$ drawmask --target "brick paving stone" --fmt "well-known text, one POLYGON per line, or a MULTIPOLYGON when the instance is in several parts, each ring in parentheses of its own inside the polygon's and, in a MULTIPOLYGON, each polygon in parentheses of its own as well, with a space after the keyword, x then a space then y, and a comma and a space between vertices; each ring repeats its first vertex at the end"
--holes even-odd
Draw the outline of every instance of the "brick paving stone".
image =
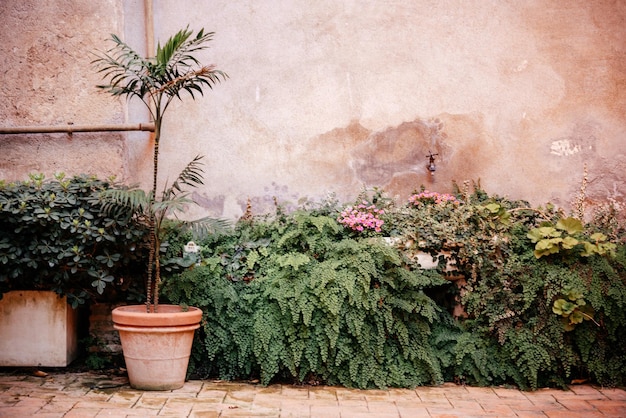
POLYGON ((96 414, 96 418, 105 418, 103 417, 110 418, 127 418, 128 416, 126 413, 122 412, 117 412, 106 410, 102 410, 97 416, 96 414))
POLYGON ((590 401, 584 400, 572 399, 565 402, 558 402, 566 409, 572 411, 597 411, 597 409, 590 401))
POLYGON ((507 399, 511 398, 516 399, 527 400, 527 399, 526 395, 522 392, 518 390, 508 388, 498 387, 494 387, 493 390, 500 398, 507 398, 507 399))
POLYGON ((580 412, 573 413, 572 411, 544 411, 545 415, 550 418, 571 418, 575 417, 586 418, 603 418, 606 416, 599 412, 588 411, 580 412))
POLYGON ((373 401, 367 400, 367 408, 369 412, 373 413, 390 414, 394 414, 398 417, 398 410, 395 403, 390 400, 384 401, 373 401))
POLYGON ((493 390, 492 388, 482 387, 465 387, 465 392, 457 391, 451 391, 446 395, 449 399, 452 396, 461 399, 474 399, 481 403, 486 402, 497 402, 500 398, 493 390))
POLYGON ((28 397, 22 397, 15 405, 16 407, 25 408, 34 408, 38 410, 42 408, 49 403, 51 399, 32 398, 28 397))
POLYGON ((369 411, 367 401, 364 399, 345 399, 343 400, 339 400, 338 404, 341 411, 350 411, 364 413, 368 413, 369 411))
POLYGON ((430 417, 430 414, 426 407, 418 406, 405 403, 401 404, 396 404, 400 418, 411 418, 430 417))
POLYGON ((258 407, 256 408, 247 408, 225 409, 220 412, 220 417, 228 416, 249 417, 274 417, 278 418, 280 415, 280 408, 262 408, 258 407))
POLYGON ((281 402, 283 398, 280 394, 273 394, 271 393, 267 394, 257 393, 253 401, 253 406, 268 407, 275 407, 280 406, 281 402))
POLYGON ((191 380, 186 382, 182 388, 172 390, 171 393, 176 394, 188 393, 191 394, 196 395, 200 392, 204 385, 205 384, 201 381, 191 380))
POLYGON ((19 401, 20 397, 8 397, 0 399, 0 408, 5 407, 12 407, 16 405, 19 401))
POLYGON ((481 406, 487 416, 504 417, 518 417, 517 413, 509 406, 505 404, 500 404, 496 402, 492 402, 488 404, 481 402, 481 406))
POLYGON ((325 399, 338 400, 336 388, 330 387, 313 387, 308 390, 309 399, 325 399))
POLYGON ((70 410, 75 406, 77 402, 73 400, 65 400, 67 401, 53 399, 41 408, 40 412, 53 413, 57 413, 66 412, 70 410))
POLYGON ((74 408, 65 414, 63 418, 94 418, 103 410, 98 408, 74 408))
POLYGON ((289 398, 296 399, 309 399, 309 389, 305 387, 291 387, 284 385, 281 389, 281 395, 289 398))
POLYGON ((90 391, 88 391, 88 392, 81 395, 78 395, 81 400, 106 401, 108 400, 113 396, 113 392, 90 391))
POLYGON ((125 405, 130 407, 137 403, 137 402, 142 395, 142 393, 138 391, 131 391, 121 390, 118 392, 113 394, 108 400, 108 402, 116 404, 119 406, 125 405))
POLYGON ((601 391, 600 392, 609 399, 614 400, 626 400, 626 391, 622 389, 612 388, 603 388, 599 390, 601 391))
POLYGON ((100 409, 111 408, 115 408, 118 406, 105 402, 107 401, 95 401, 91 400, 81 401, 79 400, 75 405, 73 409, 78 409, 76 408, 85 409, 100 409))
POLYGON ((568 388, 571 392, 582 395, 585 394, 596 394, 600 393, 600 391, 597 387, 589 385, 569 385, 568 388))
POLYGON ((238 382, 220 381, 206 381, 206 385, 210 386, 214 389, 218 390, 235 391, 240 390, 244 390, 254 386, 250 384, 238 382))
POLYGON ((138 417, 136 418, 145 417, 156 417, 160 412, 156 409, 134 408, 105 408, 98 414, 98 418, 102 416, 107 416, 107 414, 117 415, 121 414, 125 414, 129 417, 138 417))
POLYGON ((156 394, 150 392, 149 394, 145 394, 140 397, 137 401, 135 405, 140 408, 151 409, 155 409, 160 410, 165 404, 167 400, 167 397, 156 394))
POLYGON ((354 411, 346 410, 342 409, 340 413, 341 413, 341 418, 400 418, 399 413, 374 413, 368 412, 354 411))
POLYGON ((345 388, 336 388, 336 395, 338 400, 360 400, 365 401, 365 395, 364 391, 360 390, 345 388))
POLYGON ((192 411, 190 415, 189 414, 189 418, 218 418, 219 416, 219 412, 217 411, 192 411))
MULTIPOLYGON (((450 404, 449 400, 445 393, 441 392, 426 392, 419 390, 416 391, 418 397, 418 401, 419 401, 425 404, 450 404)), ((413 399, 401 398, 394 396, 390 394, 390 398, 398 401, 400 400, 405 401, 409 400, 414 401, 413 399)))
POLYGON ((310 414, 311 418, 341 418, 341 411, 339 405, 328 405, 312 404, 310 407, 310 414))
POLYGON ((40 408, 26 407, 13 406, 9 407, 0 407, 0 418, 4 418, 28 417, 35 414, 40 408))
POLYGON ((473 413, 476 412, 484 412, 483 408, 482 408, 481 404, 474 400, 462 400, 451 398, 453 399, 449 399, 453 409, 459 409, 473 413))
POLYGON ((26 386, 16 386, 12 387, 8 390, 2 393, 3 396, 15 396, 19 397, 23 396, 27 396, 31 393, 32 393, 34 389, 30 387, 26 386))
MULTIPOLYGON (((304 411, 304 413, 309 414, 310 412, 310 407, 313 402, 308 400, 288 399, 284 398, 281 400, 280 407, 281 411, 285 411, 296 412, 304 411)), ((333 403, 329 403, 330 406, 338 406, 336 401, 333 403)), ((320 404, 319 401, 315 403, 320 404)))
POLYGON ((607 416, 618 417, 622 418, 626 417, 626 400, 592 400, 588 402, 598 410, 607 416))
POLYGON ((563 411, 567 410, 565 406, 561 403, 554 401, 555 402, 546 401, 538 403, 531 407, 522 406, 518 406, 517 409, 519 411, 563 411))
POLYGON ((253 390, 249 389, 247 390, 229 391, 224 399, 224 403, 240 406, 247 406, 251 405, 254 400, 256 394, 253 390))
POLYGON ((49 400, 63 393, 59 391, 43 389, 39 387, 37 387, 37 388, 31 391, 27 396, 31 399, 42 399, 49 400))
POLYGON ((407 400, 412 401, 419 401, 420 397, 417 391, 413 389, 407 389, 392 388, 388 389, 389 397, 395 399, 407 400))
POLYGON ((527 399, 534 404, 547 403, 553 403, 557 401, 552 392, 530 392, 525 394, 527 399))
POLYGON ((266 387, 260 386, 254 386, 257 393, 264 394, 280 394, 282 390, 282 385, 276 384, 272 384, 274 385, 264 386, 266 387))
POLYGON ((181 417, 185 417, 189 415, 192 409, 193 403, 193 399, 183 398, 179 398, 177 399, 168 399, 163 407, 159 412, 159 415, 167 415, 181 417))
POLYGON ((517 411, 515 415, 519 418, 532 418, 541 417, 545 418, 547 416, 542 412, 544 411, 517 411))
POLYGON ((450 410, 446 409, 428 408, 428 410, 430 417, 437 418, 468 418, 483 417, 486 415, 481 414, 477 414, 461 410, 456 409, 450 410))
POLYGON ((310 418, 310 413, 308 412, 304 413, 300 412, 284 411, 281 410, 280 416, 278 417, 283 418, 310 418))
POLYGON ((227 390, 219 389, 215 389, 209 386, 204 386, 197 395, 197 399, 213 399, 221 402, 226 396, 228 392, 227 390))

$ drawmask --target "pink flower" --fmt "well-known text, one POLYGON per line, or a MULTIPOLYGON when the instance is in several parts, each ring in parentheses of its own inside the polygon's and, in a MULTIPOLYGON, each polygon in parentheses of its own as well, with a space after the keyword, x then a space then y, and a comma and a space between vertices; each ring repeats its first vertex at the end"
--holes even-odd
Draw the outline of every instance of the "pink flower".
POLYGON ((339 215, 338 222, 353 230, 361 232, 367 230, 372 230, 377 232, 381 232, 384 221, 377 217, 384 214, 384 210, 378 208, 374 205, 369 205, 365 200, 363 202, 355 207, 350 206, 345 208, 339 215))
POLYGON ((426 190, 420 192, 409 197, 409 203, 415 206, 419 206, 423 204, 427 204, 430 203, 438 205, 444 205, 448 203, 452 203, 454 205, 459 205, 460 201, 454 196, 450 194, 444 193, 430 192, 426 190))

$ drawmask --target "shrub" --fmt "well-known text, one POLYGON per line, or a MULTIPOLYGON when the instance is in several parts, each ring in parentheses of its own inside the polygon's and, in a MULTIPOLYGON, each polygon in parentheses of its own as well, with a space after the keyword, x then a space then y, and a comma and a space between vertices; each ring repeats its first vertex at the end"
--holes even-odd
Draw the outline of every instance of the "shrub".
POLYGON ((262 384, 280 378, 303 382, 320 382, 359 387, 411 386, 449 381, 480 385, 515 384, 523 388, 563 386, 577 379, 613 386, 626 384, 626 351, 620 336, 626 322, 626 252, 624 228, 606 213, 586 224, 550 206, 535 209, 527 203, 488 195, 477 185, 458 190, 455 196, 421 192, 404 204, 394 205, 379 191, 358 196, 364 210, 375 208, 384 222, 381 233, 366 227, 356 231, 350 223, 342 225, 341 209, 327 205, 286 214, 280 211, 274 218, 246 217, 231 234, 210 237, 203 242, 203 265, 168 279, 165 293, 173 300, 201 307, 205 311, 204 330, 199 335, 194 357, 196 369, 225 378, 260 377, 262 384), (446 281, 445 262, 433 270, 422 270, 414 257, 419 250, 440 258, 443 250, 455 264, 455 275, 462 274, 460 289, 446 281), (456 301, 462 304, 466 315, 454 319, 448 310, 456 301), (537 252, 537 243, 555 238, 551 250, 537 252), (380 233, 394 235, 389 246, 380 233))
POLYGON ((31 175, 28 181, 12 183, 0 182, 0 228, 3 232, 0 242, 0 293, 15 289, 41 289, 52 290, 68 296, 68 300, 74 307, 90 298, 113 297, 116 293, 125 292, 132 297, 135 293, 133 287, 138 285, 132 279, 143 271, 142 246, 145 230, 123 207, 113 207, 106 216, 99 195, 101 191, 116 187, 112 182, 85 176, 66 177, 61 173, 51 180, 46 180, 43 175, 31 175))
POLYGON ((411 386, 443 382, 439 362, 429 342, 431 327, 440 310, 425 291, 432 287, 449 285, 437 273, 408 270, 398 251, 375 238, 351 238, 337 220, 337 214, 322 214, 300 211, 272 221, 242 224, 234 235, 210 243, 215 249, 201 267, 197 267, 166 283, 164 291, 170 299, 200 307, 205 311, 204 332, 198 333, 202 343, 194 358, 217 362, 214 366, 204 368, 217 372, 223 379, 258 375, 264 385, 279 377, 301 382, 314 380, 354 387, 411 386), (241 265, 244 270, 254 270, 254 278, 248 281, 229 281, 223 261, 227 248, 240 248, 242 242, 256 241, 268 237, 272 243, 261 249, 248 246, 241 265))

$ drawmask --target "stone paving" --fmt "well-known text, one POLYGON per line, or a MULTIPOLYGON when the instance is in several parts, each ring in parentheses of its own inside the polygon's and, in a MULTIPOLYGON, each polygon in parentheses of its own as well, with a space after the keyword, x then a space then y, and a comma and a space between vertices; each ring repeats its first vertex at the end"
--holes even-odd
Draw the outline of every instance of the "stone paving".
POLYGON ((381 418, 434 417, 626 417, 626 390, 596 387, 588 385, 571 386, 569 390, 545 389, 529 392, 500 387, 482 388, 446 384, 438 387, 419 387, 415 389, 359 390, 338 387, 275 385, 265 387, 248 383, 201 380, 190 380, 179 390, 160 392, 144 392, 131 389, 125 377, 100 375, 92 373, 52 373, 39 377, 30 374, 0 371, 0 417, 18 418, 31 416, 36 418, 143 417, 161 416, 206 418, 227 417, 255 417, 350 418, 373 417, 381 418))

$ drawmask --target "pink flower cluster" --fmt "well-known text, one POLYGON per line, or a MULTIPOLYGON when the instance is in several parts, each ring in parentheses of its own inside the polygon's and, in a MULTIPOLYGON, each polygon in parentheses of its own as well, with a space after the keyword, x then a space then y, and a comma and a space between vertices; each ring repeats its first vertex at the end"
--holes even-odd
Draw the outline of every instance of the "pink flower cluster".
POLYGON ((421 192, 413 195, 409 197, 409 203, 418 206, 423 203, 445 204, 449 202, 455 205, 459 205, 460 201, 454 196, 450 194, 445 193, 431 192, 425 190, 421 192))
POLYGON ((384 210, 378 208, 374 205, 368 205, 366 201, 364 201, 356 207, 350 206, 345 208, 341 213, 338 222, 356 231, 373 230, 377 232, 381 232, 381 228, 384 222, 378 216, 384 214, 384 210))

